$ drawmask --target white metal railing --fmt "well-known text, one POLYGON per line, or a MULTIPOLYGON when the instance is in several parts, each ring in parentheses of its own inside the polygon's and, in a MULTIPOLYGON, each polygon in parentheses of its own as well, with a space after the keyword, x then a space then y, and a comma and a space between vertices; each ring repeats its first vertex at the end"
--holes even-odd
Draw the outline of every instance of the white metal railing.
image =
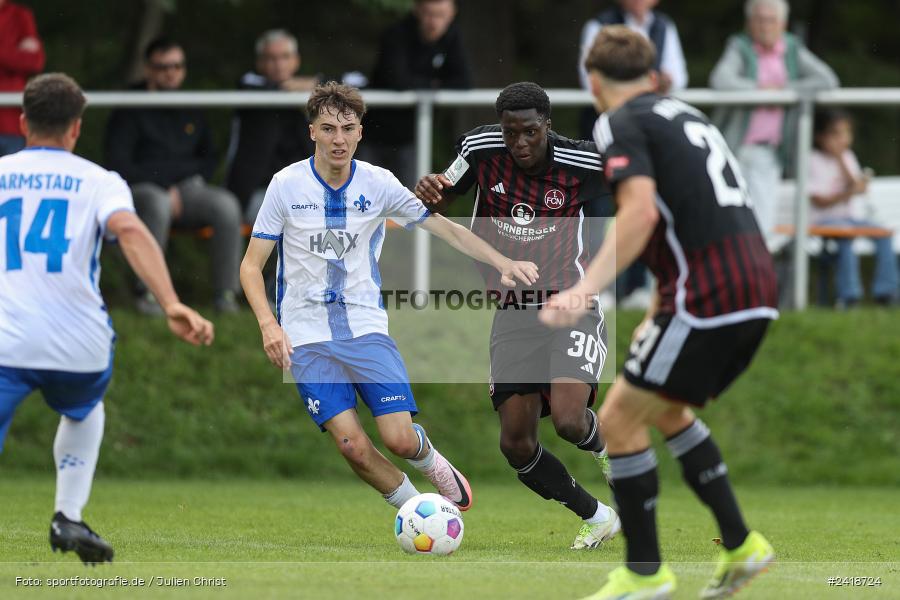
MULTIPOLYGON (((703 106, 768 105, 797 106, 799 110, 796 157, 795 234, 793 249, 794 271, 792 296, 794 308, 805 309, 808 301, 808 260, 805 253, 808 220, 807 179, 808 162, 812 143, 812 125, 813 111, 816 104, 849 106, 900 105, 900 88, 845 88, 806 94, 791 90, 767 91, 722 91, 707 89, 690 89, 677 92, 672 95, 686 102, 703 106)), ((138 91, 86 92, 89 107, 262 107, 305 106, 309 93, 284 92, 220 91, 180 91, 160 93, 138 91)), ((434 107, 493 106, 500 89, 478 89, 461 91, 409 91, 401 92, 374 90, 363 91, 368 106, 416 106, 417 168, 420 175, 432 171, 432 143, 434 107)), ((430 238, 425 231, 417 228, 415 236, 414 288, 429 290, 430 238)), ((590 104, 592 99, 588 93, 579 89, 547 89, 551 102, 557 106, 582 106, 590 104)), ((0 107, 21 105, 21 93, 0 93, 0 107)))

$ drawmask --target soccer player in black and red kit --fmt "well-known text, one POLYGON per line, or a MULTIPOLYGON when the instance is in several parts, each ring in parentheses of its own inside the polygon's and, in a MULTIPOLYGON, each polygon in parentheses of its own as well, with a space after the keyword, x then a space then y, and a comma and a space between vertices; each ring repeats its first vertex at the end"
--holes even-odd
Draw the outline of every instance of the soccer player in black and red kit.
POLYGON ((568 140, 551 130, 549 97, 540 86, 525 81, 507 86, 496 99, 496 111, 501 123, 479 127, 462 136, 456 144, 457 158, 444 173, 427 175, 418 182, 415 192, 423 202, 437 210, 476 185, 473 231, 508 256, 538 264, 540 280, 531 289, 504 289, 493 275, 484 271, 488 291, 502 298, 493 322, 490 346, 491 368, 490 394, 501 423, 500 449, 523 483, 544 498, 560 502, 584 520, 572 548, 595 548, 620 530, 619 516, 576 483, 562 463, 537 442, 539 417, 550 415, 559 436, 603 460, 604 445, 595 413, 591 409, 606 354, 606 327, 599 307, 564 330, 554 331, 541 324, 536 316, 549 293, 565 289, 579 281, 588 262, 590 217, 600 217, 611 205, 598 152, 593 142, 568 140))
POLYGON ((651 425, 664 434, 669 451, 680 461, 684 479, 713 514, 720 529, 723 549, 713 578, 700 595, 704 598, 723 598, 733 594, 774 560, 774 550, 761 534, 747 529, 729 482, 728 471, 708 428, 695 416, 690 406, 702 407, 710 398, 716 398, 747 368, 776 312, 776 280, 773 264, 752 211, 745 181, 720 132, 696 109, 680 101, 655 94, 654 50, 645 38, 623 26, 609 26, 600 31, 586 60, 593 94, 602 113, 593 131, 617 205, 616 222, 580 283, 553 298, 541 313, 541 321, 566 328, 590 307, 593 296, 640 255, 658 280, 658 298, 635 334, 622 374, 608 391, 600 413, 603 434, 607 442, 612 482, 626 540, 626 565, 612 572, 606 585, 591 600, 669 598, 676 586, 674 574, 661 562, 655 519, 658 484, 656 462, 648 431, 651 425))

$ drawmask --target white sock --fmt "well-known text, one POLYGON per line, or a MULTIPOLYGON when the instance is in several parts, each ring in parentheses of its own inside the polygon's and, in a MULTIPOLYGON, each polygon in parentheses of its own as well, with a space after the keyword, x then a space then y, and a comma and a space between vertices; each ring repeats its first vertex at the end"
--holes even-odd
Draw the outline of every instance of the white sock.
POLYGON ((388 503, 398 509, 404 505, 408 499, 420 494, 419 492, 411 482, 405 472, 403 475, 403 480, 397 488, 391 492, 383 495, 383 496, 388 503))
POLYGON ((431 444, 423 427, 417 424, 412 424, 420 441, 420 450, 417 454, 421 453, 421 448, 427 447, 428 451, 424 457, 417 459, 406 459, 409 464, 421 472, 428 472, 433 468, 436 455, 436 452, 431 444))
POLYGON ((607 521, 611 515, 610 508, 602 503, 598 501, 598 505, 597 510, 593 516, 585 520, 585 522, 592 525, 601 523, 607 521))
POLYGON ((65 416, 61 417, 54 443, 53 451, 57 472, 55 511, 62 512, 65 517, 79 523, 82 519, 82 511, 89 498, 103 434, 105 419, 104 405, 101 401, 81 422, 65 416))

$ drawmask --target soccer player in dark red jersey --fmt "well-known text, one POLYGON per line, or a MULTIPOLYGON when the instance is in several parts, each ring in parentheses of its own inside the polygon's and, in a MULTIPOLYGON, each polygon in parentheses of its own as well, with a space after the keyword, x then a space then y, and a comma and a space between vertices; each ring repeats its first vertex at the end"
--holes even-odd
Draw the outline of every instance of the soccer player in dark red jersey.
POLYGON ((570 140, 551 131, 549 98, 540 86, 526 82, 507 86, 496 99, 496 111, 501 123, 479 127, 460 137, 456 147, 458 156, 444 173, 424 176, 418 183, 415 192, 424 203, 438 209, 476 184, 474 232, 508 256, 537 263, 540 273, 539 287, 516 288, 514 298, 491 273, 483 271, 489 292, 503 298, 494 318, 490 343, 491 377, 489 391, 501 425, 500 449, 523 483, 544 498, 560 502, 584 520, 572 548, 595 548, 620 530, 618 515, 577 484, 564 465, 538 442, 539 417, 550 415, 559 436, 605 461, 604 444, 592 405, 607 352, 606 328, 599 306, 564 330, 554 331, 539 323, 537 315, 549 292, 563 290, 579 281, 589 260, 588 219, 611 205, 597 149, 592 142, 570 140))
POLYGON ((553 297, 540 317, 546 323, 564 327, 578 321, 591 304, 591 298, 639 255, 658 279, 658 299, 636 332, 622 374, 609 390, 599 416, 607 443, 613 488, 626 539, 626 565, 610 573, 608 584, 590 599, 669 598, 675 587, 675 577, 660 558, 655 519, 658 486, 656 462, 648 430, 653 425, 666 437, 668 449, 681 463, 684 479, 712 512, 720 529, 723 548, 715 574, 701 595, 702 599, 729 597, 775 559, 772 547, 760 533, 748 531, 730 485, 726 466, 708 429, 691 411, 719 395, 748 367, 772 319, 776 318, 776 277, 771 259, 753 213, 745 183, 735 160, 719 132, 700 111, 680 101, 655 94, 654 50, 643 36, 622 26, 603 27, 586 59, 593 94, 602 113, 593 131, 616 200, 617 216, 613 230, 593 260, 584 279, 569 290, 553 297))

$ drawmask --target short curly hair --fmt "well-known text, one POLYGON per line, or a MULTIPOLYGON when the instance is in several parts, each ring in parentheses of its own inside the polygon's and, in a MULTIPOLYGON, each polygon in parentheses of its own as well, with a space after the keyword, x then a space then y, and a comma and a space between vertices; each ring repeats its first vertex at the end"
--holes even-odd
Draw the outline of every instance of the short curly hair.
POLYGON ((310 121, 313 121, 325 111, 335 110, 339 114, 350 112, 355 113, 361 121, 366 111, 366 107, 359 89, 348 85, 338 83, 334 81, 329 81, 315 87, 308 100, 307 110, 310 121))
POLYGON ((498 95, 495 105, 497 116, 501 118, 503 111, 514 111, 534 109, 545 118, 549 118, 551 114, 550 100, 543 88, 532 82, 518 82, 506 86, 498 95))

